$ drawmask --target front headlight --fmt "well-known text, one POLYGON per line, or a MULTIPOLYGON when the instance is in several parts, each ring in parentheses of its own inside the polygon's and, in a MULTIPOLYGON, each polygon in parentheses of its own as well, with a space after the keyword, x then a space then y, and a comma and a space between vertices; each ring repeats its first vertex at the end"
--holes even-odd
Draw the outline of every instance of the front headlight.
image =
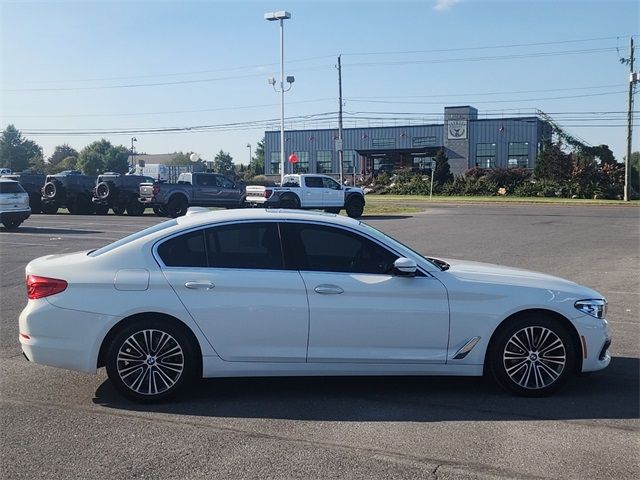
POLYGON ((576 309, 580 310, 582 312, 592 316, 599 319, 603 319, 606 317, 607 309, 607 304, 606 300, 602 299, 588 299, 586 300, 582 300, 576 301, 574 305, 576 309))

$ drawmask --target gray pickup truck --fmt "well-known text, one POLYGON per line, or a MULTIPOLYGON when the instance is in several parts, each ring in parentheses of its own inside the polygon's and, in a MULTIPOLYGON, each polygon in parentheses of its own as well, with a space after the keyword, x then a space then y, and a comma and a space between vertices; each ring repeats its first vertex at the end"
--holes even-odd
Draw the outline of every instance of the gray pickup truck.
POLYGON ((220 174, 212 173, 184 173, 179 175, 177 184, 159 183, 141 183, 139 190, 140 194, 139 201, 144 205, 154 208, 154 211, 163 211, 168 216, 174 218, 184 215, 189 206, 236 208, 244 206, 246 189, 244 185, 235 182, 220 174))

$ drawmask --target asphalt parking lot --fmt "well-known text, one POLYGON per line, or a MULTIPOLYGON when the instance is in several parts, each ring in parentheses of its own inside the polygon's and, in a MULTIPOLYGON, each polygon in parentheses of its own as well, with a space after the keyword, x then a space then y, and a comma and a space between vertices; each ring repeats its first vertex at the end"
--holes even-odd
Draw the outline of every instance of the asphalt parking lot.
POLYGON ((103 370, 93 376, 29 364, 19 352, 17 318, 26 301, 23 270, 28 261, 42 255, 95 248, 157 222, 159 217, 33 215, 16 233, 0 229, 1 298, 0 349, 0 478, 220 478, 418 478, 422 479, 485 478, 640 478, 640 318, 640 237, 639 208, 536 205, 441 205, 426 206, 423 213, 362 219, 421 251, 435 257, 461 258, 526 268, 562 276, 597 289, 608 298, 614 357, 608 369, 571 380, 564 389, 551 398, 527 399, 512 397, 479 378, 306 378, 205 380, 180 401, 144 407, 121 399, 110 385, 103 370))

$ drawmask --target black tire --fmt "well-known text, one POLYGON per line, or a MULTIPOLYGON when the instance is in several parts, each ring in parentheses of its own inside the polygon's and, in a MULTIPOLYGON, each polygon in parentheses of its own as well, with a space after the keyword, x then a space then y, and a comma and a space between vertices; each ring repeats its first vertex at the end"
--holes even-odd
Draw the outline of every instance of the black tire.
POLYGON ((290 196, 285 196, 280 202, 280 207, 284 209, 299 209, 300 207, 300 201, 297 196, 293 196, 289 195, 290 196))
POLYGON ((107 205, 103 205, 95 204, 94 207, 94 211, 96 215, 107 215, 109 210, 109 208, 107 205))
POLYGON ((365 203, 363 199, 359 197, 352 197, 347 203, 345 209, 348 216, 352 218, 357 218, 362 216, 364 209, 365 203))
POLYGON ((124 215, 125 211, 126 211, 126 207, 122 205, 117 205, 119 206, 112 207, 112 209, 115 215, 121 216, 124 215))
POLYGON ((188 207, 188 203, 186 199, 182 196, 178 196, 171 199, 167 205, 166 210, 167 208, 167 215, 172 218, 176 218, 182 216, 186 214, 188 207))
POLYGON ((12 230, 16 229, 20 226, 22 222, 21 221, 13 220, 6 220, 2 222, 2 223, 7 230, 12 230))
POLYGON ((89 198, 83 195, 78 195, 74 203, 68 205, 67 208, 71 214, 76 215, 88 215, 94 213, 94 207, 92 203, 89 198))
POLYGON ((341 210, 340 208, 325 208, 324 210, 326 213, 339 214, 341 210))
POLYGON ((116 334, 107 349, 106 368, 109 379, 116 389, 125 396, 137 402, 146 403, 158 402, 173 396, 192 382, 198 369, 197 349, 192 343, 191 338, 180 325, 165 320, 141 319, 129 324, 116 334), (132 338, 138 343, 127 341, 132 338))
POLYGON ((144 214, 145 206, 143 205, 135 199, 132 199, 126 208, 127 214, 130 216, 140 216, 144 214))
POLYGON ((42 191, 43 193, 43 197, 49 199, 55 199, 58 192, 58 187, 55 181, 51 181, 53 182, 47 182, 44 186, 42 191))
POLYGON ((537 397, 549 395, 561 387, 575 370, 576 351, 571 335, 559 320, 540 314, 519 316, 499 330, 492 339, 487 354, 488 369, 498 385, 520 396, 537 397))
POLYGON ((32 214, 38 214, 42 212, 42 203, 41 199, 39 195, 29 195, 29 202, 32 214))
POLYGON ((42 203, 41 209, 43 214, 56 214, 58 210, 58 206, 54 204, 52 204, 42 203))
POLYGON ((159 206, 154 206, 153 208, 154 214, 158 216, 163 217, 167 216, 167 213, 166 208, 159 206))

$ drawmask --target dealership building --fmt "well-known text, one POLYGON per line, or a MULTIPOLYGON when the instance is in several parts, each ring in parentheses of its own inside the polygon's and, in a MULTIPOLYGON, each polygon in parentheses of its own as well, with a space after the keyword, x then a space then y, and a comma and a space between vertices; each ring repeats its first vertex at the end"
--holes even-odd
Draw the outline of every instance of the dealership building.
MULTIPOLYGON (((442 148, 448 158, 452 173, 459 175, 471 167, 492 168, 505 168, 512 167, 533 168, 542 142, 551 139, 552 129, 549 123, 535 116, 487 119, 478 119, 478 110, 471 106, 444 107, 444 124, 432 124, 385 127, 343 128, 343 171, 347 174, 363 174, 389 172, 402 168, 423 171, 429 168, 432 159, 442 148)), ((285 159, 295 152, 297 159, 297 164, 285 163, 285 173, 318 173, 339 174, 338 145, 338 129, 317 129, 313 130, 285 130, 285 159)), ((280 175, 280 131, 265 131, 265 175, 280 175)))

